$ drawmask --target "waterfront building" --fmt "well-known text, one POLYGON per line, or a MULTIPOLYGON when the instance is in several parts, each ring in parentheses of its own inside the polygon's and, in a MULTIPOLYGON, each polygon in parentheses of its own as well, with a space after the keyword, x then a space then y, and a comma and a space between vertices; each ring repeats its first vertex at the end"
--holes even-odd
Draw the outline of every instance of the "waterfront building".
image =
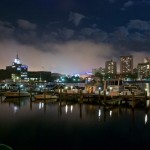
POLYGON ((150 76, 150 62, 145 62, 147 63, 139 63, 137 67, 138 71, 138 78, 140 79, 144 79, 150 76))
POLYGON ((111 74, 115 75, 117 73, 117 69, 116 62, 112 60, 108 61, 106 61, 105 64, 105 73, 107 74, 111 74))
POLYGON ((120 74, 132 74, 133 72, 133 56, 120 56, 120 74))
POLYGON ((20 80, 27 80, 28 72, 28 66, 26 65, 21 64, 20 60, 18 56, 18 55, 17 53, 16 57, 13 62, 11 66, 6 66, 6 71, 10 73, 11 74, 11 78, 12 78, 14 82, 20 80))
POLYGON ((48 82, 46 81, 51 81, 51 72, 45 71, 28 71, 28 80, 33 81, 42 82, 46 82, 44 81, 48 82))

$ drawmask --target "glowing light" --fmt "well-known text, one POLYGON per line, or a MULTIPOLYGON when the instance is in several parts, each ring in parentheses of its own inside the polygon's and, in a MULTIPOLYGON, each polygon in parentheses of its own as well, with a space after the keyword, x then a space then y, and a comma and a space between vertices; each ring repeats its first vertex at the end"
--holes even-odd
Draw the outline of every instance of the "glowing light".
POLYGON ((146 106, 149 107, 150 105, 150 100, 147 100, 146 102, 146 106))
POLYGON ((101 115, 101 109, 99 109, 98 114, 99 119, 101 115))
POLYGON ((110 109, 110 118, 112 115, 112 111, 110 109))
POLYGON ((14 61, 16 64, 20 64, 20 60, 19 59, 15 59, 14 61))
POLYGON ((145 125, 147 123, 148 119, 147 114, 145 114, 145 125))
POLYGON ((44 107, 44 103, 41 103, 40 101, 39 105, 39 109, 42 109, 44 107))
POLYGON ((68 105, 66 105, 65 112, 66 110, 66 115, 68 111, 68 105))
POLYGON ((73 110, 73 106, 71 104, 71 114, 73 110))
POLYGON ((18 109, 18 107, 16 106, 14 106, 14 113, 16 113, 18 109))

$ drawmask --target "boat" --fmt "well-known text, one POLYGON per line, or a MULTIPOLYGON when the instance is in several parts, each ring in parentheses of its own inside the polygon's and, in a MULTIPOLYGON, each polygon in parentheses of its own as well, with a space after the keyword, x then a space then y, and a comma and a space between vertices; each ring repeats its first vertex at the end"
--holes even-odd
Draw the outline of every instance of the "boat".
POLYGON ((133 92, 134 94, 135 95, 144 95, 145 93, 145 91, 141 89, 138 85, 124 85, 124 89, 120 92, 120 95, 132 95, 133 92))
POLYGON ((34 95, 34 98, 37 100, 41 100, 54 99, 58 99, 58 96, 56 95, 48 94, 42 93, 44 94, 40 94, 34 95))
POLYGON ((20 90, 21 91, 8 91, 4 93, 4 96, 7 98, 11 98, 24 97, 29 97, 30 95, 30 93, 29 92, 20 90))

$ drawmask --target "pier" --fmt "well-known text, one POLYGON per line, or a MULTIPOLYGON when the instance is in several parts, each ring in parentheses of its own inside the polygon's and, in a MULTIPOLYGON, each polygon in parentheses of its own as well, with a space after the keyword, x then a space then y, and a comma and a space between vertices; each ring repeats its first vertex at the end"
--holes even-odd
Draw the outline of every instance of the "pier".
POLYGON ((92 103, 96 104, 107 105, 118 106, 126 104, 130 105, 132 108, 137 107, 135 106, 141 103, 146 103, 146 99, 147 101, 149 98, 145 92, 145 95, 135 95, 133 91, 132 95, 122 95, 114 96, 106 95, 105 92, 102 96, 99 91, 99 94, 91 93, 83 93, 83 91, 81 90, 77 93, 66 92, 68 91, 56 93, 57 96, 58 94, 58 101, 72 101, 82 103, 92 103))

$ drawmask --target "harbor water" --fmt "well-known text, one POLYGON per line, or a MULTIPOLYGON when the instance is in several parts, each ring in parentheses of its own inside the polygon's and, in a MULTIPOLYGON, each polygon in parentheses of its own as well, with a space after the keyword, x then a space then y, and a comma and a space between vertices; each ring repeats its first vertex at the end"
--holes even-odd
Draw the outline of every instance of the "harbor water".
POLYGON ((148 109, 142 108, 137 108, 133 109, 126 107, 117 107, 111 108, 97 105, 89 104, 85 104, 66 102, 55 102, 47 101, 44 103, 41 101, 31 102, 29 98, 13 99, 6 99, 2 98, 0 105, 0 144, 5 144, 13 148, 13 150, 70 150, 110 150, 114 149, 125 150, 135 149, 139 150, 150 149, 150 141, 149 143, 150 135, 150 113, 148 109))

